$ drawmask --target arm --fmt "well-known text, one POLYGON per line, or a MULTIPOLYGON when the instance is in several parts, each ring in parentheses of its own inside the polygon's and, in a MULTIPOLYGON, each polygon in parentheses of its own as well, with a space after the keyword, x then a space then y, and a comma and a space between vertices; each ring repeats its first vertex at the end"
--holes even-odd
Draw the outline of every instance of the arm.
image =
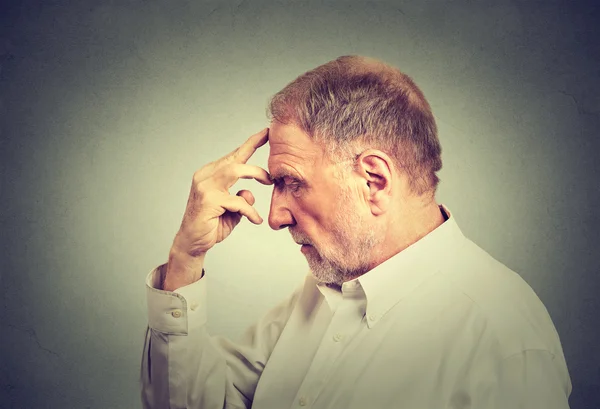
POLYGON ((183 220, 170 251, 168 263, 153 271, 147 279, 148 316, 149 320, 142 361, 142 400, 145 408, 244 408, 250 406, 258 379, 289 313, 287 307, 281 306, 249 331, 251 342, 246 341, 239 347, 224 340, 212 339, 206 331, 206 279, 202 280, 204 260, 207 251, 227 237, 244 216, 257 225, 263 221, 253 207, 254 198, 251 192, 245 190, 232 197, 227 190, 240 178, 252 178, 266 185, 273 184, 265 169, 245 164, 254 152, 268 141, 267 128, 251 137, 235 151, 195 172, 183 220), (269 330, 274 326, 279 328, 279 332, 269 330))
POLYGON ((160 279, 159 273, 156 269, 147 279, 147 290, 149 321, 142 361, 142 400, 144 408, 207 408, 250 408, 255 389, 263 369, 287 321, 295 303, 299 290, 286 300, 271 310, 259 321, 247 330, 238 344, 223 338, 210 336, 206 330, 206 279, 200 280, 175 292, 168 292, 155 289, 153 284, 160 279))
POLYGON ((555 355, 546 350, 530 349, 510 356, 503 359, 492 376, 487 379, 488 387, 478 396, 481 400, 472 407, 495 409, 509 408, 514 409, 529 409, 533 408, 556 409, 569 409, 568 400, 572 387, 566 364, 561 355, 555 355))

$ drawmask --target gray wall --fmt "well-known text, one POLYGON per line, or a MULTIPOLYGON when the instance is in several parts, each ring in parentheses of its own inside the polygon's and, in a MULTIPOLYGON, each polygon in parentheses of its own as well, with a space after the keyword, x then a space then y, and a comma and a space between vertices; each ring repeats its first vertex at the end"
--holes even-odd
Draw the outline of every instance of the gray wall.
MULTIPOLYGON (((1 289, 2 293, 0 406, 4 408, 138 408, 138 373, 145 323, 144 275, 164 260, 181 219, 193 171, 233 149, 247 137, 267 124, 263 110, 269 97, 297 75, 342 54, 363 54, 387 60, 412 76, 428 96, 437 118, 445 157, 438 200, 449 206, 467 235, 526 279, 547 306, 561 337, 574 386, 572 408, 600 408, 600 333, 596 312, 600 310, 598 244, 600 87, 599 8, 571 2, 483 1, 264 2, 243 0, 235 3, 165 0, 26 2, 4 5, 0 13, 1 209, 2 237, 1 289)), ((307 270, 304 259, 286 233, 243 222, 233 235, 208 256, 210 325, 212 332, 237 337, 243 328, 295 287, 307 270)), ((257 210, 267 216, 271 188, 243 181, 257 196, 257 210)), ((267 150, 263 148, 251 162, 266 167, 267 150)))

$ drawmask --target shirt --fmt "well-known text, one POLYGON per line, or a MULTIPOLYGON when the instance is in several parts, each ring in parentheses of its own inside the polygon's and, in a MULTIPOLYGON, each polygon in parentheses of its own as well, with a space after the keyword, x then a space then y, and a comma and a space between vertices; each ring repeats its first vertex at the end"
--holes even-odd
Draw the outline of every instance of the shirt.
POLYGON ((406 408, 415 409, 466 408, 489 409, 567 409, 572 386, 558 334, 544 305, 520 276, 496 260, 464 236, 448 209, 442 206, 449 218, 425 237, 358 278, 344 283, 340 290, 319 283, 309 274, 299 288, 247 330, 237 344, 223 337, 211 337, 206 330, 206 278, 172 292, 158 290, 159 272, 157 268, 147 276, 148 327, 142 362, 142 400, 145 408, 276 408, 353 409, 406 408))

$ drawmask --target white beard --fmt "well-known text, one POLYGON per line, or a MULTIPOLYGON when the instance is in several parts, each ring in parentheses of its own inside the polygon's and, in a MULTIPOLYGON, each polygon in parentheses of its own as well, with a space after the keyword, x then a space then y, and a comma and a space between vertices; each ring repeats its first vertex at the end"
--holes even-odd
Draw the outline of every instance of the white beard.
POLYGON ((334 217, 334 226, 331 232, 334 242, 328 245, 315 246, 313 242, 306 236, 290 229, 292 236, 296 242, 313 245, 305 254, 312 274, 319 282, 340 285, 344 282, 349 281, 367 272, 373 256, 373 248, 383 240, 382 236, 378 236, 376 230, 370 226, 366 225, 358 210, 353 204, 350 192, 346 191, 340 195, 337 212, 334 217))

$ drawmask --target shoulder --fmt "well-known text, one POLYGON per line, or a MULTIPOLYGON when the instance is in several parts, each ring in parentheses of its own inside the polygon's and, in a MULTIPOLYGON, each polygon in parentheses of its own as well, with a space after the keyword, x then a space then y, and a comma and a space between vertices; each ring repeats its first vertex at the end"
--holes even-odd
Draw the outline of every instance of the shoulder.
POLYGON ((520 275, 503 264, 468 239, 441 273, 448 286, 470 302, 474 312, 500 354, 505 357, 529 349, 546 350, 553 354, 562 352, 558 335, 546 308, 532 288, 520 275))

